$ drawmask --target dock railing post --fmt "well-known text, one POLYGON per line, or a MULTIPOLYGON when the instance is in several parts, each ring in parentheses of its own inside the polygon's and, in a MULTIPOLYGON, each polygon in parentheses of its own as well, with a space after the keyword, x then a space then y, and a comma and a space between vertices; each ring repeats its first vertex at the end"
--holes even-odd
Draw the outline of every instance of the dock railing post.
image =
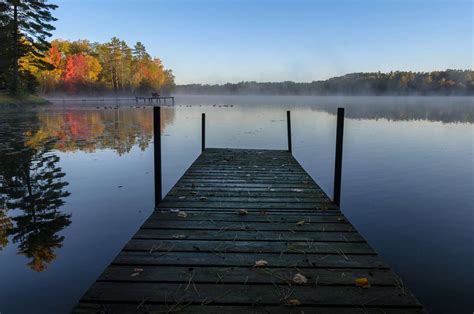
POLYGON ((162 198, 162 183, 161 152, 161 106, 153 106, 153 123, 154 145, 154 177, 155 207, 157 207, 160 202, 162 198))
POLYGON ((288 150, 291 154, 292 152, 292 144, 291 127, 291 115, 289 109, 287 112, 287 127, 288 145, 288 150))
POLYGON ((205 113, 202 113, 202 120, 201 127, 202 143, 202 152, 204 152, 206 146, 205 141, 205 113))
POLYGON ((333 201, 336 205, 340 206, 341 188, 342 165, 343 145, 343 141, 344 119, 344 108, 337 108, 337 123, 336 140, 335 161, 334 184, 334 194, 333 201))

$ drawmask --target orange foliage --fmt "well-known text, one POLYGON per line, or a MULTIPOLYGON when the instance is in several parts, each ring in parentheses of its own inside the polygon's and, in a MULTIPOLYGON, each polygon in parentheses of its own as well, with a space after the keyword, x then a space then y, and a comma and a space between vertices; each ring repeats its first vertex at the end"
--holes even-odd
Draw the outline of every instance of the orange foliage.
POLYGON ((76 91, 77 87, 89 84, 97 81, 100 72, 102 68, 99 62, 95 57, 87 55, 79 54, 75 54, 67 57, 66 62, 66 68, 63 74, 63 79, 66 87, 68 91, 72 92, 76 91))

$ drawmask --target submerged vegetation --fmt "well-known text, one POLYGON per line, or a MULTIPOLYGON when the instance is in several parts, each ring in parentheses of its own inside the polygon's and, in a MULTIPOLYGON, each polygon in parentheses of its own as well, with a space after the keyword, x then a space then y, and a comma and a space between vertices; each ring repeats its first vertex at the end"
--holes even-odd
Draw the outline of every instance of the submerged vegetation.
POLYGON ((332 95, 336 94, 351 95, 366 95, 370 94, 381 95, 474 95, 474 70, 448 70, 444 71, 422 72, 403 72, 399 71, 386 73, 377 72, 371 73, 353 73, 321 81, 305 82, 294 82, 290 81, 280 82, 249 82, 229 83, 221 85, 213 85, 191 84, 177 86, 176 92, 191 94, 266 94, 289 95, 332 95))

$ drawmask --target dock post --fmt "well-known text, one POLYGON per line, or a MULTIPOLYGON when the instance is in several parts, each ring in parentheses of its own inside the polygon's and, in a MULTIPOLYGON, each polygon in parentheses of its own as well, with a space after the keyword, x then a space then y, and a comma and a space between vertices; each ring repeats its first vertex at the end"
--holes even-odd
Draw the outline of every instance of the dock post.
POLYGON ((205 113, 202 113, 202 121, 201 125, 202 133, 201 131, 202 139, 202 152, 204 152, 206 146, 205 143, 205 113))
POLYGON ((343 140, 344 118, 344 108, 337 108, 337 125, 336 140, 335 161, 334 184, 334 194, 333 201, 336 205, 340 206, 341 188, 342 165, 343 145, 343 140))
POLYGON ((154 182, 155 204, 155 208, 159 204, 162 198, 162 190, 161 157, 161 107, 157 106, 153 106, 153 123, 154 145, 154 182))
POLYGON ((288 150, 291 154, 292 152, 292 147, 291 130, 291 118, 290 111, 287 111, 287 127, 288 145, 288 150))

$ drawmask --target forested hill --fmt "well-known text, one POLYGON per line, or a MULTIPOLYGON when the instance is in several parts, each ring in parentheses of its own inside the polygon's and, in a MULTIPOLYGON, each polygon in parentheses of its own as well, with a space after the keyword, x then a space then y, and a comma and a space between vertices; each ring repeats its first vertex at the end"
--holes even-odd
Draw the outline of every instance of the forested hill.
POLYGON ((175 92, 185 94, 269 94, 292 95, 331 95, 335 94, 352 95, 367 95, 371 94, 380 95, 474 95, 474 70, 451 70, 444 71, 422 72, 403 72, 399 71, 386 73, 377 72, 371 73, 353 73, 338 77, 331 78, 327 80, 300 83, 291 81, 279 82, 249 82, 229 83, 221 85, 205 85, 199 84, 177 85, 175 92))

